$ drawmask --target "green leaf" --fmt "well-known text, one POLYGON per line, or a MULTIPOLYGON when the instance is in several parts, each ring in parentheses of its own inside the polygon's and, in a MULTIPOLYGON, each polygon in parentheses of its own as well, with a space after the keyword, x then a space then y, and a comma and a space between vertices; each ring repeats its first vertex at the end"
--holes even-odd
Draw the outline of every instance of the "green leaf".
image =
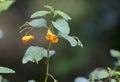
POLYGON ((70 29, 68 23, 63 19, 58 19, 54 22, 52 22, 53 26, 59 31, 62 33, 67 34, 68 34, 70 33, 70 29))
POLYGON ((109 82, 118 82, 114 79, 110 79, 112 80, 109 82))
POLYGON ((34 62, 38 63, 37 62, 43 58, 43 55, 40 47, 36 46, 30 46, 26 51, 24 56, 23 59, 22 63, 24 64, 28 62, 29 61, 34 62), (37 60, 34 59, 37 58, 37 60))
POLYGON ((0 73, 15 73, 15 71, 9 68, 0 66, 0 73))
POLYGON ((106 70, 102 70, 98 72, 98 79, 100 79, 107 78, 109 75, 107 71, 106 70))
POLYGON ((30 25, 35 28, 37 28, 46 27, 47 25, 47 23, 45 19, 41 18, 39 19, 35 19, 27 23, 30 25))
POLYGON ((38 11, 32 14, 30 18, 31 18, 41 17, 46 15, 50 12, 42 10, 40 10, 42 11, 38 11))
POLYGON ((37 82, 34 80, 30 80, 27 82, 37 82))
POLYGON ((80 47, 83 48, 83 45, 81 41, 79 39, 78 41, 78 46, 82 46, 80 47))
POLYGON ((3 32, 0 28, 0 39, 4 38, 3 37, 3 32))
POLYGON ((55 14, 57 15, 58 14, 59 15, 67 21, 72 19, 71 18, 71 17, 65 13, 59 10, 55 10, 55 14))
POLYGON ((113 64, 116 66, 120 66, 120 61, 118 61, 113 64))
POLYGON ((118 77, 120 76, 120 72, 119 71, 115 71, 113 75, 113 76, 117 78, 118 77))
POLYGON ((111 48, 110 53, 112 57, 116 57, 116 58, 120 57, 120 51, 112 49, 111 48))
POLYGON ((66 34, 60 33, 60 32, 57 34, 61 36, 68 41, 71 45, 73 47, 77 46, 77 41, 72 37, 66 34))
POLYGON ((96 70, 92 72, 91 71, 90 77, 94 77, 94 79, 103 79, 108 77, 109 76, 109 72, 108 74, 107 70, 103 69, 101 70, 96 70))
MULTIPOLYGON (((87 79, 84 77, 78 77, 76 78, 75 78, 74 82, 89 82, 88 79, 87 79)), ((92 80, 92 82, 93 82, 93 81, 92 80)))
POLYGON ((49 9, 52 10, 53 10, 53 7, 48 5, 45 5, 44 7, 49 9))
POLYGON ((54 82, 58 82, 58 81, 54 79, 54 82))
POLYGON ((15 1, 16 0, 9 0, 7 1, 1 2, 0 5, 0 12, 7 10, 15 1))
MULTIPOLYGON (((45 58, 46 56, 47 58, 47 50, 43 48, 41 48, 42 52, 45 58)), ((55 54, 55 51, 54 50, 50 50, 49 53, 50 57, 51 56, 55 54)))
POLYGON ((77 45, 82 47, 80 48, 83 48, 83 45, 79 38, 75 36, 72 37, 75 38, 77 41, 77 45))
MULTIPOLYGON (((42 47, 34 46, 30 46, 26 51, 22 61, 23 65, 24 64, 30 61, 33 62, 38 63, 41 59, 42 61, 43 57, 47 57, 47 50, 42 47)), ((52 49, 49 53, 50 56, 54 55, 55 53, 54 49, 53 51, 52 49)))

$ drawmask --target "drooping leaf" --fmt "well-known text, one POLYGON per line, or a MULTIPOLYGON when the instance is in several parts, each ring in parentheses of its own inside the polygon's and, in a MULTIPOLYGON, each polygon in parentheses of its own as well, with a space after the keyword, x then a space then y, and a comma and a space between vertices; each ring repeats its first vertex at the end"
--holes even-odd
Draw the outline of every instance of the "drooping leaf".
POLYGON ((0 28, 0 39, 4 38, 3 37, 3 32, 0 28))
POLYGON ((99 70, 92 71, 90 74, 90 77, 94 77, 94 79, 103 79, 109 77, 109 72, 108 74, 107 70, 103 69, 99 70))
POLYGON ((60 33, 60 32, 57 34, 61 36, 68 41, 71 45, 73 47, 77 46, 77 41, 72 37, 66 34, 60 33))
POLYGON ((0 73, 15 73, 15 71, 9 68, 0 66, 0 73))
POLYGON ((48 5, 45 5, 44 7, 49 9, 52 10, 53 10, 53 7, 48 5))
POLYGON ((42 11, 38 11, 32 14, 30 18, 31 18, 41 17, 46 15, 50 12, 44 10, 40 10, 42 11))
MULTIPOLYGON (((42 47, 34 46, 30 46, 26 51, 22 61, 23 65, 24 64, 30 61, 33 62, 38 63, 41 59, 42 61, 43 57, 47 57, 47 50, 42 47)), ((49 53, 50 56, 54 55, 55 53, 54 49, 53 51, 52 49, 49 53)))
POLYGON ((33 62, 37 62, 43 58, 43 55, 40 47, 36 46, 30 46, 26 51, 22 61, 23 64, 27 63, 29 61, 33 62), (34 59, 37 58, 37 60, 34 59))
POLYGON ((120 57, 120 51, 112 49, 111 48, 110 53, 112 57, 116 57, 116 58, 120 57))
POLYGON ((79 38, 75 36, 73 36, 77 41, 77 45, 81 47, 82 49, 83 47, 83 45, 79 38))
POLYGON ((8 1, 4 1, 0 3, 0 12, 7 10, 15 1, 16 0, 6 0, 8 1))
POLYGON ((34 80, 30 80, 27 82, 37 82, 34 80))
POLYGON ((25 22, 24 24, 19 27, 19 29, 23 29, 25 26, 29 25, 28 22, 25 22))
POLYGON ((53 26, 59 31, 62 33, 67 34, 71 33, 70 32, 69 24, 63 19, 58 19, 54 22, 52 22, 53 26))
POLYGON ((59 15, 67 21, 72 19, 71 18, 71 17, 65 13, 59 10, 55 10, 55 14, 57 15, 58 14, 59 15))
POLYGON ((37 28, 46 27, 47 25, 47 23, 45 19, 43 18, 39 18, 41 19, 35 19, 27 23, 30 25, 35 28, 37 28))

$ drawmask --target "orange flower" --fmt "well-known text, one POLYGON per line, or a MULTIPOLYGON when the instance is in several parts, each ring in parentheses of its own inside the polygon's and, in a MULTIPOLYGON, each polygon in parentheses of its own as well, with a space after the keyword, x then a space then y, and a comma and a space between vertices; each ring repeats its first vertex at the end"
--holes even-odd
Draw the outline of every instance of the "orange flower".
POLYGON ((30 35, 22 37, 22 42, 25 43, 26 43, 31 40, 35 38, 34 37, 33 35, 30 35))
POLYGON ((46 40, 51 40, 52 38, 52 34, 49 30, 48 33, 46 35, 46 40))
POLYGON ((47 33, 45 38, 47 39, 45 40, 48 40, 52 43, 58 43, 58 37, 55 35, 50 32, 52 31, 48 31, 48 33, 47 33))
POLYGON ((58 43, 58 37, 56 35, 52 35, 52 39, 51 42, 54 43, 58 43))

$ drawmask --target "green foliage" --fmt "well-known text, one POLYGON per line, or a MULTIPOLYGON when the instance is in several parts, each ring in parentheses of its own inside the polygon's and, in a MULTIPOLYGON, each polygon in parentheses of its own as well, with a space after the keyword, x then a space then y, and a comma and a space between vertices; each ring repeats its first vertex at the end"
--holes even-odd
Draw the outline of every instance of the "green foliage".
POLYGON ((34 18, 44 16, 45 16, 50 12, 43 10, 39 11, 38 11, 32 14, 30 18, 34 18))
MULTIPOLYGON (((16 0, 9 0, 1 2, 0 3, 0 13, 8 9, 15 1, 16 0)), ((13 73, 15 73, 15 71, 11 69, 6 67, 0 66, 0 74, 13 73)), ((8 80, 4 78, 0 75, 0 82, 10 82, 8 80)), ((3 32, 0 28, 0 39, 4 38, 3 37, 3 32)))
POLYGON ((120 51, 112 49, 110 51, 112 57, 119 58, 120 56, 120 51))
POLYGON ((59 31, 62 33, 67 34, 68 34, 70 33, 70 29, 68 23, 63 19, 58 19, 54 22, 52 22, 53 26, 59 31))
POLYGON ((77 45, 80 46, 82 47, 80 48, 83 48, 83 44, 82 43, 78 37, 74 37, 77 41, 77 45))
POLYGON ((120 71, 115 71, 113 75, 113 76, 118 77, 120 76, 120 71))
POLYGON ((54 82, 59 82, 56 80, 54 80, 54 82))
MULTIPOLYGON (((22 61, 23 65, 24 64, 30 61, 33 62, 38 63, 41 59, 42 61, 43 57, 47 57, 47 50, 42 47, 36 46, 30 46, 26 51, 22 61)), ((49 52, 50 56, 51 56, 55 54, 55 52, 56 51, 52 50, 49 52)))
MULTIPOLYGON (((54 10, 54 8, 50 6, 47 5, 43 7, 50 9, 47 11, 46 10, 38 11, 36 12, 31 15, 31 18, 40 17, 45 17, 48 13, 51 17, 52 19, 51 23, 52 21, 52 25, 49 27, 50 26, 46 26, 48 25, 46 20, 44 18, 36 19, 31 20, 33 21, 27 22, 28 24, 25 23, 22 27, 29 25, 33 27, 34 28, 38 28, 45 27, 51 28, 51 26, 53 26, 52 29, 53 32, 54 30, 53 31, 54 28, 58 30, 58 34, 68 41, 71 45, 73 47, 78 46, 76 45, 83 47, 82 43, 81 42, 78 37, 74 36, 67 35, 70 33, 70 29, 69 25, 67 21, 72 19, 71 18, 71 17, 65 13, 59 10, 54 10), (57 19, 56 20, 55 22, 54 20, 55 16, 57 16, 58 15, 62 17, 57 19)), ((20 31, 21 32, 22 32, 27 29, 25 28, 20 31)), ((35 59, 36 61, 36 58, 35 59)))
POLYGON ((113 64, 117 65, 115 66, 120 66, 120 51, 113 49, 111 49, 110 52, 111 56, 117 58, 119 60, 113 64))
POLYGON ((3 32, 0 28, 0 39, 4 38, 3 37, 3 32))
POLYGON ((55 10, 55 15, 60 15, 62 18, 66 20, 66 21, 71 20, 71 17, 65 13, 59 10, 55 10))
POLYGON ((27 82, 37 82, 34 80, 30 80, 27 82))
POLYGON ((0 3, 0 12, 7 10, 15 1, 16 0, 9 0, 1 2, 0 3))
POLYGON ((51 10, 51 11, 55 9, 53 7, 48 5, 44 5, 44 7, 51 10))
MULTIPOLYGON (((31 46, 27 49, 23 58, 22 63, 24 64, 30 61, 33 62, 37 63, 37 65, 39 61, 43 59, 43 57, 46 57, 46 62, 45 62, 47 66, 46 67, 46 74, 44 82, 47 82, 48 78, 48 76, 52 78, 54 82, 59 82, 50 74, 49 73, 49 60, 50 56, 54 55, 55 53, 55 51, 54 50, 50 50, 52 45, 56 43, 58 43, 59 39, 57 38, 61 38, 61 37, 67 40, 71 45, 73 47, 78 46, 76 45, 83 47, 82 43, 81 42, 78 37, 74 36, 67 35, 70 33, 70 28, 68 22, 68 20, 71 20, 71 17, 65 13, 59 10, 54 10, 54 8, 50 6, 46 5, 47 6, 43 6, 48 9, 48 11, 44 10, 38 11, 32 14, 30 18, 36 18, 30 21, 31 22, 26 22, 25 24, 20 27, 20 33, 27 29, 28 27, 25 26, 33 26, 30 28, 36 28, 47 27, 47 31, 46 36, 45 35, 46 40, 50 41, 48 47, 48 49, 42 48, 44 47, 35 46, 31 46), (46 21, 46 17, 47 17, 46 15, 50 16, 49 18, 49 22, 46 21), (39 19, 35 17, 40 17, 39 19), (57 18, 58 17, 60 18, 57 18)), ((23 41, 27 41, 27 43, 30 39, 31 41, 31 37, 27 37, 28 32, 32 31, 31 30, 29 31, 24 35, 27 36, 22 38, 23 41)), ((33 80, 29 80, 31 81, 27 81, 30 82, 36 82, 33 80)))
POLYGON ((107 78, 109 76, 109 72, 108 74, 107 70, 103 69, 101 70, 96 70, 92 72, 91 71, 90 78, 92 78, 92 80, 101 79, 107 78))
POLYGON ((9 68, 0 66, 0 73, 15 73, 15 71, 9 68))
POLYGON ((45 19, 43 18, 39 18, 41 19, 35 19, 27 23, 30 25, 34 28, 36 28, 47 27, 47 23, 45 19))
POLYGON ((116 79, 111 79, 111 81, 109 82, 119 82, 115 80, 116 79))
POLYGON ((77 45, 77 41, 72 37, 66 34, 60 33, 59 31, 59 35, 63 37, 65 39, 70 43, 72 47, 75 47, 77 45))

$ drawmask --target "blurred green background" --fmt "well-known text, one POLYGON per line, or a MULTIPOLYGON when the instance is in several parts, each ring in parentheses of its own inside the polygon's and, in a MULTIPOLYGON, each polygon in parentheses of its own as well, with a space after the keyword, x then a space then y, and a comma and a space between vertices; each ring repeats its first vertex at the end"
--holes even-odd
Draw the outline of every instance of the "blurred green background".
MULTIPOLYGON (((22 44, 21 39, 21 38, 24 34, 25 33, 19 34, 19 30, 18 28, 27 21, 28 21, 32 20, 28 17, 32 14, 36 11, 42 10, 44 5, 50 5, 54 7, 55 9, 59 9, 65 12, 70 15, 73 19, 69 22, 71 30, 71 31, 70 35, 74 35, 79 37, 82 42, 84 46, 84 48, 76 47, 75 48, 71 47, 69 43, 68 42, 64 40, 60 40, 59 44, 54 45, 52 48, 56 50, 58 52, 51 58, 50 69, 50 70, 54 77, 60 82, 73 82, 75 78, 79 76, 83 76, 88 77, 89 73, 97 67, 103 67, 114 66, 112 65, 115 60, 115 59, 110 56, 109 50, 113 48, 114 49, 120 50, 120 43, 119 45, 120 39, 120 1, 118 0, 17 0, 7 11, 0 13, 0 29, 2 29, 4 34, 4 36, 0 41, 0 64, 1 66, 5 66, 14 69, 16 72, 16 74, 7 74, 9 75, 4 74, 3 76, 8 79, 12 82, 26 82, 30 79, 34 79, 38 81, 43 82, 44 77, 45 73, 45 66, 44 61, 45 59, 40 62, 39 65, 30 62, 30 63, 23 65, 22 62, 22 58, 27 48, 32 45, 37 45, 42 46, 46 48, 48 46, 48 42, 44 39, 46 30, 45 29, 35 30, 30 33, 36 35, 36 39, 26 44, 22 44)), ((53 82, 51 79, 49 82, 53 82)))

